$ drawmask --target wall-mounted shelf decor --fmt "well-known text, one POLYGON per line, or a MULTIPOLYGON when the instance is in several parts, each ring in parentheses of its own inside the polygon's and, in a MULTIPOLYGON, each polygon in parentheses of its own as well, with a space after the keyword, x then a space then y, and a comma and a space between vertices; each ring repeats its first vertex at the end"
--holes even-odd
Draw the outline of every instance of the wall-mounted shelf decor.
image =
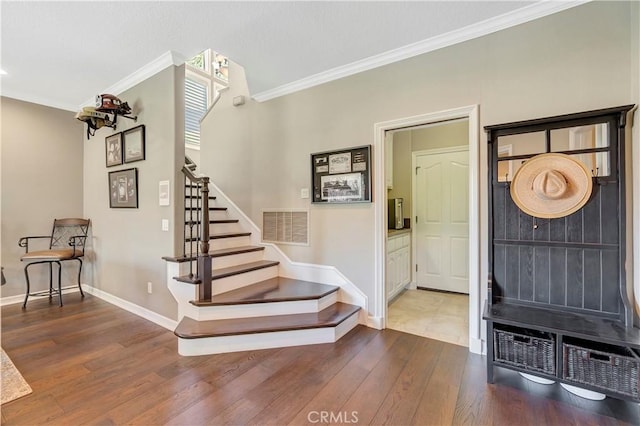
POLYGON ((137 172, 137 168, 128 169, 109 172, 109 192, 110 208, 138 208, 138 193, 137 172))
POLYGON ((144 160, 145 158, 145 125, 140 125, 122 132, 124 159, 124 163, 129 163, 144 160))
POLYGON ((371 202, 371 145, 357 147, 340 150, 311 154, 311 167, 313 194, 312 203, 346 203, 371 202))

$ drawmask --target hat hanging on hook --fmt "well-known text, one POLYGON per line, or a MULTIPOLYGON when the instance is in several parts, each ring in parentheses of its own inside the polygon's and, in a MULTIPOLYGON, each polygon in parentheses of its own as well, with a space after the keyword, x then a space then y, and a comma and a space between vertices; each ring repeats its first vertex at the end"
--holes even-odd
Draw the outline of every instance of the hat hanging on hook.
POLYGON ((527 160, 516 172, 510 187, 511 196, 516 205, 524 212, 534 217, 541 218, 558 218, 570 215, 584 206, 590 198, 593 186, 591 173, 584 164, 568 155, 556 153, 539 154, 527 160))

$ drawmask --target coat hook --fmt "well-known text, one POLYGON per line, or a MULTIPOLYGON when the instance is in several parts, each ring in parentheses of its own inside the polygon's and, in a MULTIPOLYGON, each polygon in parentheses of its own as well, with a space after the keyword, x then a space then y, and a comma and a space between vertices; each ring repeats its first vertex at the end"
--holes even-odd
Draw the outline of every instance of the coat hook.
POLYGON ((596 167, 594 171, 594 169, 590 170, 592 171, 592 175, 597 185, 600 185, 604 184, 600 181, 599 177, 599 167, 596 167))

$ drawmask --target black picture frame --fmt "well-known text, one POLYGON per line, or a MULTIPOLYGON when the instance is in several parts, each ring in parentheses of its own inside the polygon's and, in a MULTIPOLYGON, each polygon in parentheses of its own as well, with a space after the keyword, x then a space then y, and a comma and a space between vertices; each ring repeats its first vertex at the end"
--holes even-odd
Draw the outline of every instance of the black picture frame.
POLYGON ((346 149, 316 153, 311 154, 312 203, 359 203, 372 201, 371 174, 371 145, 365 145, 346 149))
POLYGON ((131 168, 110 172, 108 173, 109 195, 109 200, 110 208, 138 208, 138 168, 131 168))
POLYGON ((123 164, 122 135, 121 131, 106 137, 105 138, 105 161, 106 167, 111 167, 123 164))
POLYGON ((140 125, 124 131, 123 134, 123 150, 122 148, 124 163, 129 163, 145 160, 145 125, 140 125))

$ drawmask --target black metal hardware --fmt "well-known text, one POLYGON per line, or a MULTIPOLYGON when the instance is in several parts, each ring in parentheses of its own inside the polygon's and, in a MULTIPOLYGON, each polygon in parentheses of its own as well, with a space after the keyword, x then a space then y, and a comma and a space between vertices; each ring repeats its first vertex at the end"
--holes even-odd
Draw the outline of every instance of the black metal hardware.
POLYGON ((198 282, 198 301, 210 300, 212 296, 212 262, 209 252, 210 233, 209 228, 209 200, 216 197, 209 197, 209 177, 199 177, 194 174, 197 165, 189 158, 185 156, 185 164, 183 168, 185 193, 184 198, 185 214, 183 230, 183 240, 184 246, 183 257, 197 258, 197 262, 190 262, 189 278, 198 282))

